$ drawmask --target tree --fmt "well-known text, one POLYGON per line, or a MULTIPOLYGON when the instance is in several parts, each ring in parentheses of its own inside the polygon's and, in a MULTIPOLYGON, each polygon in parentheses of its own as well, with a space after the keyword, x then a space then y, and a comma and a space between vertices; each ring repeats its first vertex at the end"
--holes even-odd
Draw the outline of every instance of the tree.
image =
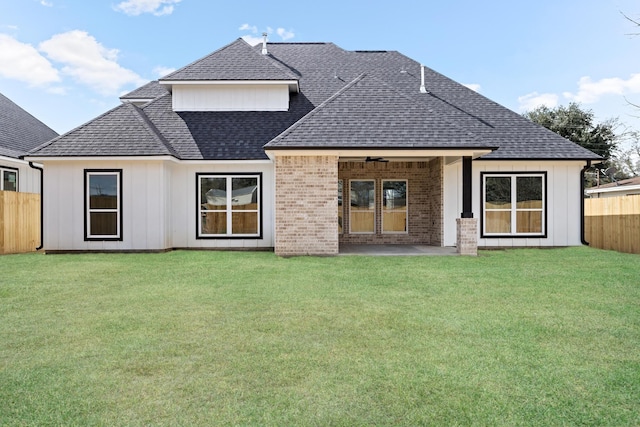
POLYGON ((640 176, 640 131, 630 131, 625 134, 626 143, 628 148, 622 150, 614 157, 614 165, 621 173, 625 177, 629 177, 640 176))
POLYGON ((618 139, 615 130, 618 125, 617 119, 610 119, 598 124, 594 124, 594 113, 590 110, 583 110, 577 103, 570 103, 568 107, 562 106, 552 108, 541 106, 524 114, 525 117, 588 149, 604 158, 607 166, 617 147, 618 139))

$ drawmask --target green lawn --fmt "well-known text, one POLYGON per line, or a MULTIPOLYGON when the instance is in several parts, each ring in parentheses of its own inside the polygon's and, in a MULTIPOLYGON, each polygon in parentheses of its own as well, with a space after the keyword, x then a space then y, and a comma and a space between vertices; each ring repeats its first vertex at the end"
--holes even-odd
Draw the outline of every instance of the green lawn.
POLYGON ((0 425, 128 425, 344 425, 492 425, 591 425, 614 426, 640 425, 640 256, 583 248, 543 250, 481 251, 479 257, 383 257, 279 258, 271 253, 177 251, 163 254, 15 255, 0 257, 0 425))

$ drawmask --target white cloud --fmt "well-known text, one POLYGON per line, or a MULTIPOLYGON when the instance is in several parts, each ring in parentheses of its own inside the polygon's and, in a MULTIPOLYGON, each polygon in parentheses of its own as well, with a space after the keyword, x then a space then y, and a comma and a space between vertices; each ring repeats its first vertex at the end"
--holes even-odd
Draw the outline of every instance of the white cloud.
POLYGON ((462 84, 466 87, 476 92, 480 92, 481 88, 481 85, 479 84, 462 84))
POLYGON ((537 92, 532 92, 532 93, 519 97, 518 96, 519 107, 521 111, 530 111, 542 105, 546 106, 550 108, 555 108, 558 104, 558 95, 550 93, 546 93, 540 94, 537 92))
POLYGON ((58 72, 47 59, 42 56, 33 46, 21 42, 5 34, 0 34, 0 75, 4 77, 26 82, 31 86, 39 86, 59 82, 61 79, 58 72))
POLYGON ((296 36, 295 35, 292 31, 285 30, 284 28, 278 28, 276 31, 276 32, 281 38, 284 41, 288 40, 296 36))
POLYGON ((57 86, 59 87, 53 87, 46 89, 46 92, 51 94, 58 95, 65 95, 67 94, 67 90, 65 87, 61 87, 57 86))
POLYGON ((158 76, 158 77, 162 77, 167 75, 175 71, 176 70, 175 68, 160 66, 158 66, 153 69, 154 74, 158 76))
POLYGON ((53 3, 49 1, 43 0, 41 0, 40 3, 42 5, 48 7, 53 7, 53 3))
POLYGON ((239 28, 240 31, 250 31, 255 34, 258 32, 257 27, 255 26, 250 26, 250 25, 246 23, 242 25, 239 28))
POLYGON ((262 37, 257 37, 249 35, 244 35, 246 36, 242 36, 241 38, 246 41, 249 45, 254 46, 258 45, 258 44, 262 43, 263 39, 262 37))
POLYGON ((126 0, 114 6, 115 10, 131 16, 137 16, 146 13, 150 13, 156 16, 167 15, 173 13, 174 7, 173 5, 178 3, 182 0, 126 0))
MULTIPOLYGON (((257 26, 253 26, 246 23, 239 27, 239 31, 249 31, 252 33, 248 35, 241 36, 245 41, 251 45, 254 46, 262 42, 262 37, 251 35, 251 34, 258 34, 258 30, 257 26)), ((271 27, 267 27, 266 34, 276 34, 280 37, 282 41, 285 41, 295 37, 295 33, 291 30, 287 30, 281 27, 280 27, 275 30, 271 27)))
POLYGON ((117 62, 118 49, 108 49, 103 46, 93 37, 83 31, 76 30, 56 35, 39 45, 40 50, 46 53, 51 60, 64 64, 62 70, 63 74, 71 76, 78 82, 87 86, 104 95, 117 95, 122 87, 129 84, 142 84, 146 81, 134 72, 121 67, 117 62))
POLYGON ((578 82, 578 92, 574 94, 570 92, 563 92, 564 97, 574 102, 589 104, 599 101, 602 96, 609 95, 616 95, 635 94, 640 93, 640 73, 636 74, 632 74, 627 80, 618 77, 601 79, 597 81, 592 81, 590 77, 586 76, 581 78, 578 82))

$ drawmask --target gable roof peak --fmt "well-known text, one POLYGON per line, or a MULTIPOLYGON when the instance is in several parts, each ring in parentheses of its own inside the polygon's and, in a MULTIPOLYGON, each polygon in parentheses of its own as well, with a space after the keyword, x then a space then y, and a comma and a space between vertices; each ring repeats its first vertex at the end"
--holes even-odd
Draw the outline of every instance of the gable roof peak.
POLYGON ((263 55, 243 39, 239 38, 233 42, 194 62, 160 79, 160 82, 169 84, 182 81, 236 81, 269 80, 284 81, 299 80, 298 76, 289 69, 272 58, 270 54, 263 55))

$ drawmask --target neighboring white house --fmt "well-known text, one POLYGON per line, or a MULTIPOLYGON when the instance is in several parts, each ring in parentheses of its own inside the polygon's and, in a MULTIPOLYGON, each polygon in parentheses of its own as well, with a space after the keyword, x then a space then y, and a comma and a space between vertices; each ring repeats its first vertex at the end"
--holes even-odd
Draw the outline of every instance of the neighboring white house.
POLYGON ((346 51, 331 43, 267 43, 253 48, 240 38, 219 50, 121 98, 123 103, 86 124, 31 151, 26 159, 44 164, 46 170, 44 244, 46 252, 89 251, 160 251, 175 248, 222 248, 273 249, 280 255, 320 254, 336 255, 343 244, 419 244, 458 247, 459 253, 475 253, 477 247, 582 245, 582 184, 585 167, 602 158, 395 51, 346 51))
MULTIPOLYGON (((29 162, 21 159, 28 151, 57 136, 58 134, 6 97, 0 93, 0 191, 13 191, 37 193, 41 193, 41 170, 30 166, 29 162)), ((35 167, 42 167, 36 163, 35 167)))
POLYGON ((591 198, 598 198, 613 197, 629 195, 640 195, 640 177, 632 177, 634 178, 625 179, 602 185, 589 188, 584 192, 591 198))

